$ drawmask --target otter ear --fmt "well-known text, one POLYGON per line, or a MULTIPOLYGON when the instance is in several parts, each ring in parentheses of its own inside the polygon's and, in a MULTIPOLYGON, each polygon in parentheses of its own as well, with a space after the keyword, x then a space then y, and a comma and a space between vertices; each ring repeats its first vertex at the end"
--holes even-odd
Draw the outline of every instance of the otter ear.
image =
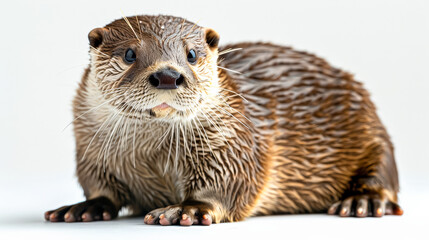
POLYGON ((205 38, 207 43, 210 48, 211 49, 213 50, 218 47, 219 41, 220 38, 218 33, 212 29, 208 28, 206 28, 205 33, 205 38))
POLYGON ((96 28, 92 30, 88 35, 89 42, 92 47, 96 48, 100 46, 103 41, 104 34, 108 31, 106 28, 96 28))

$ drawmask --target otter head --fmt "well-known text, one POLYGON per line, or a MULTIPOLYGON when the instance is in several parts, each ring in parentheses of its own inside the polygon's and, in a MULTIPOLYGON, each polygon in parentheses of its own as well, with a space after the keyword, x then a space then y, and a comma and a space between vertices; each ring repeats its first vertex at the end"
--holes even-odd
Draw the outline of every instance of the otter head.
POLYGON ((213 98, 218 93, 218 80, 217 65, 219 36, 214 30, 201 27, 184 19, 170 16, 136 16, 117 20, 102 28, 96 28, 89 33, 90 50, 91 60, 90 71, 97 86, 106 100, 122 113, 129 117, 165 121, 182 121, 193 118, 208 99, 213 98))

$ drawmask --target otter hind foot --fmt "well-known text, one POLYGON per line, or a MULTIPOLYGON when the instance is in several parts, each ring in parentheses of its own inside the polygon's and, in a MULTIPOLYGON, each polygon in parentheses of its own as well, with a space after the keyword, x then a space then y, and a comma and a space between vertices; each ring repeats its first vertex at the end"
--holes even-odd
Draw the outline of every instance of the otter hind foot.
POLYGON ((333 215, 338 215, 342 217, 371 217, 369 216, 377 217, 381 217, 384 215, 402 215, 403 211, 400 206, 396 203, 388 200, 387 198, 383 197, 379 194, 359 194, 352 196, 348 197, 331 205, 328 211, 328 214, 333 215))
POLYGON ((102 220, 110 220, 118 216, 118 211, 114 204, 106 197, 99 197, 97 198, 78 203, 73 205, 65 206, 58 208, 58 209, 45 212, 45 220, 52 222, 82 222, 80 221, 87 222, 102 220))
POLYGON ((144 221, 145 224, 153 225, 158 224, 166 226, 167 225, 176 225, 178 224, 183 226, 198 225, 211 225, 212 221, 212 217, 210 213, 210 206, 205 204, 189 205, 183 204, 185 205, 174 205, 163 208, 156 209, 150 212, 145 216, 144 221))

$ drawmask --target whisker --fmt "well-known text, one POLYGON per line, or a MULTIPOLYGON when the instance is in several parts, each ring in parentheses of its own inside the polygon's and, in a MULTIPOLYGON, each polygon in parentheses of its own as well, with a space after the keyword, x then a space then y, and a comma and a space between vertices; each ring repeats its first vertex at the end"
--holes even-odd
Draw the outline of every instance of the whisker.
POLYGON ((218 160, 215 153, 214 153, 211 145, 206 131, 203 125, 199 119, 200 118, 196 117, 192 119, 195 121, 196 119, 200 125, 202 130, 203 130, 204 134, 201 135, 204 137, 205 137, 206 143, 206 144, 208 147, 210 151, 216 160, 218 160))
POLYGON ((188 34, 186 35, 184 39, 186 40, 190 34, 191 34, 193 29, 194 29, 195 25, 196 27, 197 25, 200 20, 199 20, 195 22, 193 26, 190 30, 188 34))
MULTIPOLYGON (((121 123, 124 116, 122 114, 119 119, 115 122, 117 123, 113 125, 113 129, 110 130, 110 135, 107 139, 107 136, 103 139, 103 142, 99 151, 99 153, 97 159, 97 165, 101 159, 101 155, 103 155, 103 163, 102 161, 104 172, 106 171, 107 156, 111 153, 110 152, 111 141, 114 134, 116 135, 116 130, 119 124, 121 123)), ((118 111, 110 118, 108 119, 115 119, 120 113, 120 111, 118 111)), ((123 92, 123 96, 125 96, 128 91, 123 92)), ((116 161, 117 156, 115 156, 115 158, 113 161, 117 162, 116 161)), ((123 107, 124 104, 122 104, 122 107, 123 107)), ((121 106, 119 106, 120 107, 121 109, 121 106)))
POLYGON ((175 157, 174 164, 174 168, 176 171, 177 172, 178 163, 179 155, 179 144, 180 138, 179 131, 179 127, 177 127, 176 130, 176 148, 175 157))
POLYGON ((138 25, 140 36, 141 38, 142 36, 142 30, 140 24, 140 22, 137 15, 135 16, 136 20, 136 21, 138 25))
MULTIPOLYGON (((196 119, 192 119, 192 121, 191 121, 194 125, 196 130, 200 137, 202 137, 203 139, 200 139, 201 145, 204 143, 203 142, 204 138, 203 135, 195 120, 196 119)), ((202 152, 204 157, 205 153, 204 146, 202 146, 201 146, 202 152)), ((192 110, 191 111, 192 113, 192 110)))
POLYGON ((195 141, 194 142, 195 147, 196 151, 196 158, 198 165, 199 163, 199 152, 198 145, 196 141, 196 138, 193 126, 192 127, 192 122, 187 123, 191 125, 189 127, 191 131, 192 136, 191 134, 191 140, 195 141))
POLYGON ((141 42, 141 41, 138 36, 134 29, 133 28, 127 17, 122 13, 124 12, 121 12, 123 16, 123 18, 126 22, 128 26, 129 26, 139 42, 140 44, 141 42))
MULTIPOLYGON (((118 138, 115 145, 116 150, 113 156, 114 156, 113 159, 114 164, 112 165, 116 166, 117 165, 117 161, 120 157, 118 154, 120 149, 123 142, 124 135, 123 132, 124 128, 123 126, 123 122, 124 116, 122 115, 118 121, 117 125, 121 125, 122 126, 118 129, 117 134, 115 131, 115 137, 119 136, 118 137, 118 138)), ((109 148, 109 152, 110 150, 112 144, 110 144, 109 148)), ((121 163, 123 161, 120 161, 120 165, 121 163)), ((120 168, 116 168, 117 170, 120 168)))
POLYGON ((185 159, 187 157, 186 154, 186 149, 188 152, 190 157, 190 161, 194 169, 195 167, 194 162, 192 156, 192 154, 189 148, 186 135, 185 132, 186 128, 185 130, 185 125, 182 125, 180 122, 180 131, 182 134, 183 139, 182 141, 184 146, 184 150, 185 156, 184 155, 185 159))
POLYGON ((224 67, 218 66, 218 68, 228 71, 238 74, 243 74, 241 72, 234 70, 224 67))
POLYGON ((174 128, 175 124, 173 124, 175 123, 171 124, 169 128, 169 133, 171 127, 170 141, 168 155, 166 165, 164 168, 164 172, 163 174, 165 175, 167 171, 169 165, 171 153, 172 146, 173 144, 174 132, 174 128))
MULTIPOLYGON (((158 150, 159 150, 162 144, 165 140, 169 132, 169 131, 166 130, 161 136, 160 138, 160 142, 159 142, 157 147, 155 148, 158 150)), ((170 129, 169 127, 168 130, 170 129)))
POLYGON ((90 48, 103 55, 110 58, 111 57, 107 54, 102 52, 96 48, 92 46, 90 46, 90 48))
MULTIPOLYGON (((93 142, 93 141, 98 134, 105 126, 110 120, 111 119, 113 115, 110 115, 100 126, 91 139, 81 159, 82 162, 84 160, 88 150, 92 144, 93 142)), ((97 159, 97 163, 98 165, 98 161, 97 159)))
POLYGON ((77 117, 74 119, 64 127, 62 131, 63 131, 68 127, 75 121, 79 119, 86 114, 92 111, 96 110, 102 106, 115 100, 116 100, 122 96, 120 95, 118 96, 117 96, 109 100, 108 100, 97 106, 88 110, 81 114, 77 117))
MULTIPOLYGON (((82 162, 85 159, 87 152, 92 144, 95 138, 99 133, 100 131, 106 127, 108 123, 114 116, 118 114, 118 113, 111 115, 100 125, 100 126, 97 130, 94 135, 91 139, 81 159, 82 162)), ((98 165, 98 161, 97 159, 97 163, 98 165)))
POLYGON ((181 35, 184 28, 185 19, 183 19, 181 26, 181 27, 180 31, 179 36, 181 35))
MULTIPOLYGON (((99 154, 97 158, 97 162, 99 162, 101 155, 103 155, 103 163, 102 161, 104 172, 106 171, 107 156, 110 152, 110 147, 109 147, 113 136, 116 131, 118 125, 120 121, 117 121, 115 125, 114 123, 113 129, 110 132, 110 134, 108 138, 104 138, 103 143, 99 152, 99 154), (106 142, 107 139, 107 144, 106 142)), ((115 113, 113 118, 117 118, 115 117, 119 115, 119 112, 115 113)))
MULTIPOLYGON (((226 110, 220 106, 213 104, 211 104, 215 107, 219 110, 220 110, 234 118, 236 120, 248 129, 251 130, 251 129, 248 125, 244 123, 236 117, 231 113, 226 110)), ((236 110, 235 111, 243 116, 249 121, 250 121, 249 119, 236 110)))
MULTIPOLYGON (((135 148, 136 150, 135 143, 136 136, 137 126, 137 120, 134 120, 134 125, 133 140, 132 144, 133 148, 132 154, 133 160, 133 165, 135 169, 136 167, 136 157, 135 150, 136 152, 135 148)), ((135 111, 137 111, 136 109, 135 111)))
POLYGON ((236 51, 242 50, 242 48, 228 48, 230 49, 226 49, 218 53, 219 56, 221 56, 221 55, 236 51))
POLYGON ((231 90, 225 88, 219 87, 218 87, 219 89, 230 92, 237 96, 238 96, 244 100, 244 101, 249 102, 243 95, 231 90))

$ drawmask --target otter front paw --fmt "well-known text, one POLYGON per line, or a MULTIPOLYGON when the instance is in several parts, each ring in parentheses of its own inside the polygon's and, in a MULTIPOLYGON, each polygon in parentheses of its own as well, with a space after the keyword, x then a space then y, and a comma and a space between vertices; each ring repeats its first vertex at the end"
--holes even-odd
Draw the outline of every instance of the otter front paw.
POLYGON ((93 199, 89 200, 79 203, 72 205, 62 207, 55 210, 47 211, 45 214, 45 220, 53 222, 63 222, 61 221, 70 222, 81 222, 79 221, 87 222, 101 220, 110 220, 114 218, 118 215, 118 211, 114 204, 106 197, 100 197, 93 199))
POLYGON ((204 204, 188 205, 184 204, 182 205, 174 205, 163 208, 156 209, 150 212, 146 215, 144 219, 144 223, 152 225, 156 224, 165 225, 170 225, 179 224, 183 226, 198 225, 196 224, 205 225, 210 225, 213 221, 213 217, 211 213, 211 206, 208 204, 204 204))
POLYGON ((343 200, 337 202, 332 205, 331 206, 328 211, 328 214, 333 215, 337 214, 342 217, 349 217, 353 216, 360 217, 369 217, 367 216, 381 217, 384 215, 402 215, 403 211, 399 205, 386 199, 382 197, 378 194, 362 194, 349 197, 343 200))

